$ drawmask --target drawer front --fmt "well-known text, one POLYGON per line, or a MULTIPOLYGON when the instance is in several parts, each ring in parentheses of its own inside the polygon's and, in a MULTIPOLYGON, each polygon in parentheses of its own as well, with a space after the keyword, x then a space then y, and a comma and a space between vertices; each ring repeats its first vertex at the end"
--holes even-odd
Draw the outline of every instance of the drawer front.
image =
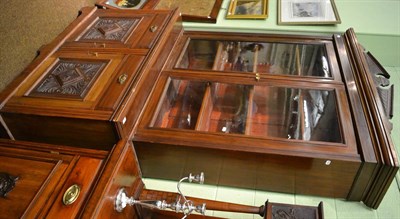
POLYGON ((64 161, 55 157, 42 157, 34 155, 24 156, 19 151, 19 155, 9 154, 2 154, 0 151, 0 179, 2 186, 2 190, 0 198, 0 212, 8 212, 5 214, 0 214, 0 218, 10 218, 11 215, 17 218, 34 216, 41 212, 45 206, 45 200, 52 200, 52 193, 57 190, 57 183, 68 168, 69 161, 64 161), (7 190, 3 190, 6 186, 7 190), (5 197, 3 195, 7 193, 5 197))
POLYGON ((83 217, 90 215, 91 218, 139 218, 133 206, 128 206, 121 212, 114 211, 114 200, 120 188, 125 188, 128 195, 138 198, 143 187, 143 183, 141 179, 141 175, 137 161, 136 155, 132 144, 121 140, 116 147, 107 165, 109 169, 104 171, 106 173, 110 173, 110 175, 103 174, 100 180, 92 198, 89 202, 85 211, 83 217))
MULTIPOLYGON (((118 106, 124 94, 126 93, 129 86, 133 84, 133 87, 135 87, 136 81, 139 75, 140 68, 142 67, 143 61, 145 57, 137 55, 129 55, 124 64, 119 71, 119 74, 115 74, 110 81, 111 82, 107 90, 103 94, 98 103, 95 109, 108 111, 111 110, 115 110, 118 106)), ((135 92, 135 88, 134 88, 129 92, 135 92)))
POLYGON ((77 163, 70 174, 68 178, 65 182, 63 186, 48 214, 47 213, 47 218, 73 218, 77 217, 91 190, 91 188, 95 181, 97 173, 101 166, 103 160, 92 158, 84 157, 80 157, 77 163))
POLYGON ((143 30, 144 34, 140 41, 135 47, 135 48, 148 49, 152 48, 154 44, 158 38, 161 32, 163 32, 163 29, 168 17, 168 14, 156 14, 153 19, 151 23, 147 28, 148 29, 143 30))

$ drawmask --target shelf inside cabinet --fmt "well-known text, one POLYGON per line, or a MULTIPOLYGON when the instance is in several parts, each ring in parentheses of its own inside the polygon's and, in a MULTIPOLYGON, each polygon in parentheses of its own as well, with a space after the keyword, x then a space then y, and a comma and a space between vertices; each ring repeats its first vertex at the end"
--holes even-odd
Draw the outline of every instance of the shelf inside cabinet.
POLYGON ((172 79, 167 87, 165 91, 164 96, 158 109, 158 114, 155 118, 153 123, 152 123, 154 127, 168 128, 195 129, 197 119, 206 87, 206 83, 186 80, 180 80, 172 79))
POLYGON ((249 92, 251 85, 244 85, 220 83, 217 82, 212 84, 207 88, 210 89, 208 100, 204 100, 209 103, 204 106, 199 118, 203 125, 198 127, 198 131, 216 132, 225 133, 245 134, 246 118, 248 106, 249 92))
POLYGON ((296 87, 286 87, 279 85, 240 84, 217 82, 212 82, 178 79, 169 79, 152 123, 151 127, 183 129, 206 132, 232 134, 239 134, 256 137, 290 139, 308 141, 316 141, 338 143, 344 143, 340 123, 340 119, 337 107, 336 93, 334 89, 315 89, 296 87))
POLYGON ((244 72, 249 72, 265 74, 272 74, 296 76, 307 76, 325 78, 332 78, 332 74, 328 62, 328 53, 326 50, 325 44, 321 43, 317 44, 295 43, 237 41, 227 41, 194 39, 190 39, 175 67, 183 69, 244 72))

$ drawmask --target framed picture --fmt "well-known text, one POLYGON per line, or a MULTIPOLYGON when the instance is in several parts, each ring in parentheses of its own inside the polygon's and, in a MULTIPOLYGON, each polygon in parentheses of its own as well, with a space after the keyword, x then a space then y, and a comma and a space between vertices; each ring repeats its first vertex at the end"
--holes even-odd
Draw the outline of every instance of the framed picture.
POLYGON ((223 0, 201 0, 197 1, 189 0, 97 0, 96 5, 104 8, 111 9, 144 9, 167 10, 172 10, 178 7, 182 17, 183 21, 191 22, 195 22, 216 23, 217 17, 219 13, 223 0))
POLYGON ((96 3, 96 5, 101 6, 105 8, 124 9, 140 9, 144 7, 148 2, 147 1, 149 0, 98 0, 96 3))
POLYGON ((223 0, 200 0, 196 1, 190 0, 157 0, 158 2, 154 9, 175 9, 177 6, 181 12, 183 21, 192 22, 216 23, 217 17, 219 13, 223 0))
POLYGON ((341 21, 335 5, 334 0, 278 0, 278 24, 284 25, 299 24, 337 24, 341 23, 341 21))
POLYGON ((268 14, 267 15, 268 7, 268 0, 231 0, 229 7, 229 9, 226 16, 227 19, 263 19, 267 18, 268 14))

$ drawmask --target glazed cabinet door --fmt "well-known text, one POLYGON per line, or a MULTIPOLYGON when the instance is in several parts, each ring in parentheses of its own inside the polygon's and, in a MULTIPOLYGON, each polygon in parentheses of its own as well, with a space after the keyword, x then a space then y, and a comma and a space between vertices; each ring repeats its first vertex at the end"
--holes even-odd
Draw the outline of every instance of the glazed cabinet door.
POLYGON ((142 171, 144 176, 170 179, 177 178, 194 171, 204 171, 208 174, 209 183, 255 189, 263 189, 284 192, 347 198, 361 162, 356 140, 346 88, 342 80, 334 43, 331 37, 317 37, 270 35, 220 34, 189 32, 181 37, 174 48, 147 106, 134 137, 134 141, 142 171), (164 167, 162 171, 158 168, 160 164, 164 167))
POLYGON ((311 40, 306 38, 290 36, 269 36, 257 37, 259 36, 226 35, 222 38, 209 33, 199 33, 183 35, 174 51, 179 54, 170 59, 168 69, 174 69, 178 71, 219 72, 223 72, 227 75, 238 76, 246 76, 269 77, 290 80, 314 80, 322 82, 335 83, 342 83, 340 71, 335 52, 334 44, 331 39, 327 38, 315 39, 311 40))
POLYGON ((346 197, 359 168, 360 162, 351 121, 344 88, 336 84, 325 85, 316 83, 311 85, 299 82, 288 84, 280 80, 262 79, 255 83, 253 79, 235 78, 228 79, 223 75, 192 75, 168 72, 157 84, 158 90, 153 95, 134 138, 140 164, 145 177, 151 177, 173 179, 192 171, 207 171, 209 182, 223 185, 272 190, 276 191, 338 197, 346 197), (341 181, 333 180, 340 177, 341 181))
POLYGON ((153 95, 153 100, 143 118, 141 125, 143 133, 158 135, 175 132, 181 136, 186 135, 196 139, 196 145, 205 144, 212 139, 227 138, 237 138, 237 142, 229 142, 230 146, 235 146, 246 151, 250 145, 265 150, 278 150, 284 148, 290 153, 291 149, 302 150, 309 153, 320 153, 327 152, 357 158, 357 152, 352 125, 346 122, 350 117, 350 112, 347 104, 345 91, 341 85, 325 85, 317 84, 307 85, 297 82, 289 85, 281 81, 264 80, 262 79, 255 83, 250 79, 225 80, 223 76, 209 76, 203 75, 201 79, 171 72, 156 86, 161 88, 153 95), (244 137, 246 146, 241 141, 244 137), (312 148, 308 147, 311 143, 312 148))

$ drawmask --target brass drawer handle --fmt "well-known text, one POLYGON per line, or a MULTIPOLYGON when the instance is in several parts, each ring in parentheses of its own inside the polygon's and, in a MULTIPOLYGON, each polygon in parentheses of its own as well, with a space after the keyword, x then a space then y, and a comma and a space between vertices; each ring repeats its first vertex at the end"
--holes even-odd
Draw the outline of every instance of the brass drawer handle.
POLYGON ((106 46, 106 44, 104 43, 99 44, 95 42, 94 45, 94 47, 100 47, 105 48, 106 46))
POLYGON ((118 83, 122 85, 123 84, 125 83, 128 77, 128 75, 127 74, 123 74, 119 76, 118 79, 118 83))
POLYGON ((70 205, 74 203, 77 199, 79 196, 81 189, 77 184, 73 184, 75 185, 70 186, 66 191, 63 196, 63 204, 66 205, 70 205))
POLYGON ((92 55, 98 57, 98 52, 88 52, 88 55, 92 55))
POLYGON ((150 31, 153 32, 157 31, 158 27, 159 26, 153 25, 150 27, 150 31))

